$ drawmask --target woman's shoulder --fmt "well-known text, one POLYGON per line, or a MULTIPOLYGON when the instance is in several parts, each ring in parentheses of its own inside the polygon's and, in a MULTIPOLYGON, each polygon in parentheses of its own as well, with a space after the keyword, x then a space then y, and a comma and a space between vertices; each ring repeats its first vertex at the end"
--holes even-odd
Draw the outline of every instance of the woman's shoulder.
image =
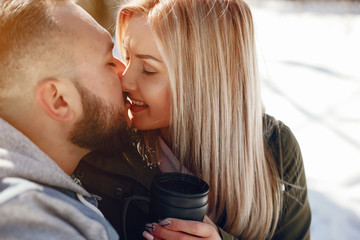
POLYGON ((300 147, 298 142, 296 138, 291 130, 286 124, 281 121, 276 119, 269 115, 264 115, 264 133, 266 142, 272 153, 278 166, 281 177, 283 181, 288 182, 295 183, 293 178, 297 175, 301 174, 303 170, 303 161, 300 147))
POLYGON ((307 195, 307 187, 303 160, 299 144, 291 130, 287 125, 271 116, 265 114, 264 119, 264 130, 265 138, 270 149, 278 166, 281 182, 284 186, 283 207, 280 219, 273 239, 309 239, 309 233, 311 218, 311 213, 307 195))

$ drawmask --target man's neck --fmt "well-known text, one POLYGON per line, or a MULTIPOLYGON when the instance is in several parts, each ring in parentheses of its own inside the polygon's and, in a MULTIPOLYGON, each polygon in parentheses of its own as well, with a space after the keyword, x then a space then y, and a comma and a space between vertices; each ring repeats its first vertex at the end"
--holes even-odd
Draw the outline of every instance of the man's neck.
POLYGON ((44 125, 43 123, 42 128, 37 127, 38 125, 33 124, 30 122, 26 126, 23 124, 17 124, 11 123, 2 117, 1 116, 0 121, 2 130, 0 132, 2 133, 1 137, 7 138, 2 141, 2 144, 9 144, 11 145, 2 147, 12 147, 16 150, 16 148, 23 147, 25 139, 26 138, 22 139, 22 135, 25 135, 29 140, 28 144, 30 144, 30 141, 40 149, 44 153, 50 157, 63 171, 69 175, 71 175, 81 159, 83 157, 91 151, 81 148, 71 143, 64 135, 53 132, 54 128, 44 125), (14 129, 23 134, 15 134, 14 129), (18 144, 19 146, 15 145, 18 144))
POLYGON ((72 147, 64 147, 58 146, 58 148, 48 149, 45 151, 63 171, 69 175, 71 175, 77 166, 80 161, 86 154, 90 152, 89 150, 83 149, 76 146, 72 147))
POLYGON ((82 157, 91 151, 79 147, 75 145, 68 140, 68 136, 70 131, 65 127, 60 127, 52 125, 53 124, 48 125, 45 123, 41 125, 34 124, 26 128, 20 130, 35 144, 55 162, 63 171, 69 175, 71 175, 75 169, 82 157))

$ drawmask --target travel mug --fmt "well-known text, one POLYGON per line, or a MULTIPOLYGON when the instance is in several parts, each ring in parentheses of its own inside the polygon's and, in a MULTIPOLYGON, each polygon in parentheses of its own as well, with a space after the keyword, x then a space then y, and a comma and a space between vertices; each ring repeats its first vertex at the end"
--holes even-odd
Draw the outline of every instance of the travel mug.
POLYGON ((126 199, 125 198, 123 209, 123 230, 126 236, 125 221, 128 207, 131 201, 138 200, 136 201, 142 200, 148 202, 150 209, 150 218, 153 223, 168 217, 189 220, 202 221, 207 211, 209 186, 206 182, 194 176, 187 174, 172 172, 167 173, 161 173, 155 176, 151 185, 150 198, 141 196, 132 196, 126 199))

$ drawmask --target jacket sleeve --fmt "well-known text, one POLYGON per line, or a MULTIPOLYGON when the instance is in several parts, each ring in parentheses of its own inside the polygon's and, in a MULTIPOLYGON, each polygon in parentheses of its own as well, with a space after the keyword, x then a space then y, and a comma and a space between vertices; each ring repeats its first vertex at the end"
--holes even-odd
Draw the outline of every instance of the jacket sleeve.
POLYGON ((224 240, 238 240, 238 238, 237 238, 232 235, 228 233, 224 230, 223 229, 218 227, 221 239, 224 240))
POLYGON ((310 233, 311 213, 307 193, 307 187, 302 156, 299 145, 295 137, 291 131, 287 126, 280 122, 279 125, 280 129, 279 140, 277 141, 280 145, 278 149, 280 149, 280 161, 283 181, 285 188, 283 195, 283 205, 282 210, 276 230, 273 239, 289 240, 296 239, 310 239, 310 233))
MULTIPOLYGON (((295 137, 289 128, 281 122, 279 122, 279 131, 274 131, 270 138, 271 140, 269 144, 273 151, 279 165, 279 169, 285 188, 283 195, 283 205, 278 224, 272 239, 286 240, 303 239, 307 240, 310 239, 310 233, 311 213, 307 195, 307 188, 303 161, 299 145, 295 137)), ((219 228, 219 232, 223 240, 236 240, 238 238, 219 228)))

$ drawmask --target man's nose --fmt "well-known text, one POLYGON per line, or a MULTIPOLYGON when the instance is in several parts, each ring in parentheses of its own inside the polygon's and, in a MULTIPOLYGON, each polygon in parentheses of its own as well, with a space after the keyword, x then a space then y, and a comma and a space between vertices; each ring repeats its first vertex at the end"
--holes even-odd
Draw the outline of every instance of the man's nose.
POLYGON ((116 70, 119 77, 120 79, 125 71, 126 67, 119 59, 118 59, 114 57, 114 62, 116 66, 116 70))

